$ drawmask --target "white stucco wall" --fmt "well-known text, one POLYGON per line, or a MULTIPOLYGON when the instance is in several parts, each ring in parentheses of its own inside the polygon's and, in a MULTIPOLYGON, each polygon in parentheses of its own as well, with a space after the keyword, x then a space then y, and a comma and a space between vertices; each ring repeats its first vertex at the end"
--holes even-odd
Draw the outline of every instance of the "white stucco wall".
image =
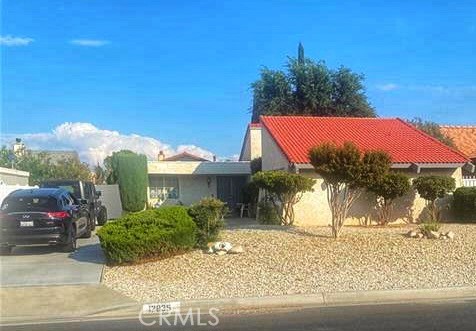
POLYGON ((289 166, 289 163, 287 159, 284 155, 281 150, 265 127, 262 127, 262 170, 288 170, 289 166))
POLYGON ((262 138, 261 127, 249 127, 246 132, 240 156, 240 161, 250 161, 254 159, 262 156, 262 138))
MULTIPOLYGON (((301 170, 301 174, 314 178, 317 181, 314 187, 314 192, 305 193, 300 202, 295 205, 295 225, 315 225, 326 226, 330 224, 331 220, 331 213, 328 205, 326 189, 322 179, 311 169, 307 170, 301 170)), ((262 164, 263 170, 288 170, 290 164, 267 130, 263 126, 262 133, 262 164)), ((413 190, 410 194, 395 201, 394 218, 396 222, 413 222, 417 221, 425 207, 425 200, 419 197, 413 190)), ((355 204, 350 213, 346 224, 365 224, 376 219, 375 199, 371 194, 364 194, 355 204)), ((428 169, 422 168, 420 174, 407 170, 398 170, 404 172, 411 178, 415 178, 422 175, 447 175, 455 177, 456 187, 462 186, 462 172, 461 168, 445 169, 428 169)))
MULTIPOLYGON (((314 192, 309 192, 304 194, 302 200, 295 205, 295 225, 313 225, 326 226, 330 224, 331 220, 331 212, 327 200, 327 193, 322 179, 315 173, 311 170, 307 170, 300 173, 304 175, 316 179, 317 182, 314 186, 314 192)), ((400 223, 412 223, 417 221, 425 207, 425 200, 419 197, 417 193, 413 191, 407 195, 395 201, 393 215, 393 221, 400 223)), ((371 194, 363 194, 356 202, 350 212, 346 221, 346 225, 367 224, 376 220, 375 199, 371 194)), ((408 171, 405 172, 412 179, 424 175, 446 175, 455 177, 456 187, 460 187, 462 181, 461 168, 456 169, 422 169, 420 174, 408 171)))

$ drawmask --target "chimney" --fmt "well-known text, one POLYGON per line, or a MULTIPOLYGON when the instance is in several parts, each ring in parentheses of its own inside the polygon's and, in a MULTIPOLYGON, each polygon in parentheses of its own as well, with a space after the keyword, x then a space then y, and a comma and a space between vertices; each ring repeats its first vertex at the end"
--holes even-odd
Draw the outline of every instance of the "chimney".
POLYGON ((213 155, 213 162, 216 162, 217 160, 217 159, 216 155, 213 155))
POLYGON ((165 159, 165 155, 163 151, 161 150, 158 155, 158 161, 163 161, 165 159))

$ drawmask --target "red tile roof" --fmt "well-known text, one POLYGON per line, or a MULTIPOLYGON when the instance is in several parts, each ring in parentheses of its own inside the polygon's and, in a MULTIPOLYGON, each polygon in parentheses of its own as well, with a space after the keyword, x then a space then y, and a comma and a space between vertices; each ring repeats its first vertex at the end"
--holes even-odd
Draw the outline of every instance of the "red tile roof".
POLYGON ((347 141, 353 142, 362 150, 383 150, 389 153, 394 163, 462 163, 469 162, 468 158, 459 152, 448 147, 437 140, 417 129, 401 119, 381 118, 355 118, 333 117, 283 116, 261 116, 261 123, 270 133, 289 161, 293 163, 309 163, 308 152, 310 148, 324 142, 331 142, 340 145, 347 141))
POLYGON ((463 153, 471 158, 476 158, 476 126, 440 126, 442 133, 452 139, 457 149, 463 153))
POLYGON ((252 127, 257 128, 261 127, 261 123, 249 123, 249 127, 252 127))

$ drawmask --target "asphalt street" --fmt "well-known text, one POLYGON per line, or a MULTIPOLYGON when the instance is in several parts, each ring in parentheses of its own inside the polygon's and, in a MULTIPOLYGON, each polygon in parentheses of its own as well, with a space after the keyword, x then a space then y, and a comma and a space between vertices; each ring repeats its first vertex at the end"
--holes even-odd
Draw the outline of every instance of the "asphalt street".
MULTIPOLYGON (((362 331, 383 330, 410 330, 427 331, 434 330, 455 331, 476 330, 476 301, 468 300, 464 301, 454 301, 381 305, 348 306, 313 308, 289 311, 260 312, 225 315, 213 313, 218 316, 218 323, 215 327, 206 323, 216 323, 217 319, 211 315, 201 315, 200 322, 208 325, 198 326, 197 316, 193 316, 193 325, 189 318, 184 325, 179 321, 178 326, 167 326, 164 320, 161 326, 157 317, 143 319, 149 323, 155 321, 155 325, 147 326, 142 325, 137 318, 129 319, 66 322, 47 324, 5 326, 1 329, 5 331, 16 330, 47 330, 51 331, 62 330, 74 331, 79 330, 84 331, 141 330, 264 330, 316 330, 327 331, 350 330, 362 331)), ((172 325, 174 318, 168 318, 172 325)))

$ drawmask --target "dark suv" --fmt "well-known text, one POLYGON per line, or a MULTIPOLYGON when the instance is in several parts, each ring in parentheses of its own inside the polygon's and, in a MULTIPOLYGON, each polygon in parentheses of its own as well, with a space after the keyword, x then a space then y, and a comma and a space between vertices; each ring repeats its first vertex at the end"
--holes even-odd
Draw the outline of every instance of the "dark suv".
POLYGON ((92 225, 85 205, 81 205, 77 199, 69 192, 63 189, 53 188, 40 188, 38 189, 22 189, 12 192, 4 199, 0 208, 0 249, 2 254, 10 254, 13 247, 17 245, 36 245, 40 244, 61 245, 66 252, 73 252, 76 248, 76 238, 81 237, 87 238, 91 237, 92 225))
POLYGON ((107 211, 106 207, 102 205, 99 199, 102 193, 96 190, 94 185, 92 182, 75 180, 51 180, 40 183, 40 187, 45 188, 61 188, 65 189, 71 193, 83 204, 87 205, 90 217, 93 221, 93 231, 97 222, 98 225, 104 225, 107 221, 107 211))

